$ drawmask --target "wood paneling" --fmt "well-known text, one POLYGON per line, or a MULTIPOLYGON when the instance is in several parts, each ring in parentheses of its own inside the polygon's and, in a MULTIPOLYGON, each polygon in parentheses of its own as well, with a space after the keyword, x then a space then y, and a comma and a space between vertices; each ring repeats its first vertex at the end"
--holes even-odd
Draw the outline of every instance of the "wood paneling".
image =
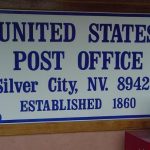
POLYGON ((0 125, 0 135, 22 135, 39 134, 58 133, 80 132, 103 131, 120 130, 139 129, 149 129, 150 127, 150 120, 144 119, 142 120, 126 120, 102 121, 96 121, 78 122, 71 122, 51 123, 47 123, 29 124, 23 124, 5 125, 0 125))
POLYGON ((95 11, 108 12, 136 12, 141 13, 145 12, 146 13, 150 12, 150 1, 148 0, 125 0, 82 0, 53 0, 55 1, 49 0, 4 0, 0 0, 0 8, 3 9, 20 9, 39 10, 46 10, 73 11, 90 11, 97 12, 95 11))

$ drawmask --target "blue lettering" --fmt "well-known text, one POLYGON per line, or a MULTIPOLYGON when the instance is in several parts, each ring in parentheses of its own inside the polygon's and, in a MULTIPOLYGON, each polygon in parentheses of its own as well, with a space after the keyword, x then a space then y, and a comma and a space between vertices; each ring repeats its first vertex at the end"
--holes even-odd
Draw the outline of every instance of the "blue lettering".
POLYGON ((17 35, 19 35, 19 39, 22 41, 25 41, 25 27, 26 23, 24 22, 21 23, 21 28, 18 22, 13 22, 12 25, 13 23, 14 31, 14 38, 12 40, 14 41, 18 41, 17 35))
POLYGON ((98 26, 100 25, 94 23, 90 24, 89 29, 89 30, 91 34, 89 34, 88 42, 95 42, 93 43, 98 42, 99 38, 99 36, 97 32, 95 30, 99 31, 98 30, 98 26))
POLYGON ((11 22, 5 22, 6 27, 6 31, 5 31, 3 26, 4 24, 4 22, 0 22, 0 40, 1 42, 5 42, 9 41, 10 37, 10 26, 11 22), (4 37, 4 33, 6 33, 6 37, 4 37))
POLYGON ((45 35, 45 29, 48 30, 49 28, 48 23, 36 23, 36 30, 37 30, 39 26, 40 33, 40 37, 38 41, 41 42, 46 42, 45 35))

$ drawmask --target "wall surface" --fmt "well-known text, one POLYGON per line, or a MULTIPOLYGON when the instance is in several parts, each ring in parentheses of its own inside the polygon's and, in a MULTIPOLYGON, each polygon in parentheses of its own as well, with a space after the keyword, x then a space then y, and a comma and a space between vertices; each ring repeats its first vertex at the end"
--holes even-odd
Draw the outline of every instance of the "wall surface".
POLYGON ((40 135, 20 136, 8 136, 0 137, 0 150, 123 150, 124 148, 124 133, 123 131, 119 131, 115 132, 111 131, 113 132, 98 132, 80 133, 76 133, 58 134, 40 135))

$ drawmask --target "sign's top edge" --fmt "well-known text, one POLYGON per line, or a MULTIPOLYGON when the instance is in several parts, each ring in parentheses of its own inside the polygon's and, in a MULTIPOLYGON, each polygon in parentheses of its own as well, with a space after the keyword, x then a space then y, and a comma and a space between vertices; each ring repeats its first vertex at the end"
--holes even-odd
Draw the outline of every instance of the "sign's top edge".
POLYGON ((7 9, 0 9, 0 14, 25 14, 40 15, 62 15, 77 16, 107 16, 122 17, 150 17, 150 13, 130 13, 114 12, 92 12, 76 11, 56 11, 40 10, 23 10, 7 9))

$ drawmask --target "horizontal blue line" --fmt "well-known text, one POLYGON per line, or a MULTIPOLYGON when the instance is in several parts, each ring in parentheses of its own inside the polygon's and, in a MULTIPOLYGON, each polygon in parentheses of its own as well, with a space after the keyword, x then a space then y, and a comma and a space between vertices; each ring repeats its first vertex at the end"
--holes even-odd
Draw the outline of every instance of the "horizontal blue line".
POLYGON ((62 11, 38 11, 22 10, 14 10, 2 9, 1 11, 0 9, 0 13, 3 14, 3 13, 6 14, 26 14, 41 15, 62 15, 77 16, 109 16, 124 17, 150 17, 150 14, 148 13, 113 13, 107 12, 109 13, 93 12, 78 12, 62 11))
POLYGON ((51 118, 35 119, 23 119, 7 120, 0 120, 1 125, 2 124, 7 123, 36 123, 40 122, 38 123, 43 122, 61 122, 76 121, 83 121, 98 120, 110 120, 117 119, 115 120, 120 119, 131 119, 150 118, 150 115, 126 115, 122 116, 103 116, 87 117, 79 117, 63 118, 51 118))

